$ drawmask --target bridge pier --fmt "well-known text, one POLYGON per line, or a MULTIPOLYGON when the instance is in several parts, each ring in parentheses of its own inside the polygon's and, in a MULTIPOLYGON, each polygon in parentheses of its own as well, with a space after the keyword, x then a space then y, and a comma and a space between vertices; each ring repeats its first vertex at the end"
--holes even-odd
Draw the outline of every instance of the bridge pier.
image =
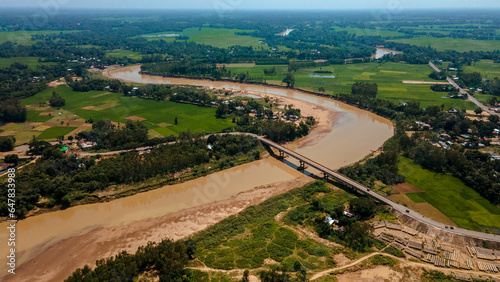
POLYGON ((299 167, 297 167, 297 170, 302 171, 306 169, 306 166, 304 162, 303 161, 299 161, 300 163, 299 167))
POLYGON ((284 152, 280 150, 279 149, 279 154, 278 159, 282 159, 286 158, 286 156, 284 152))

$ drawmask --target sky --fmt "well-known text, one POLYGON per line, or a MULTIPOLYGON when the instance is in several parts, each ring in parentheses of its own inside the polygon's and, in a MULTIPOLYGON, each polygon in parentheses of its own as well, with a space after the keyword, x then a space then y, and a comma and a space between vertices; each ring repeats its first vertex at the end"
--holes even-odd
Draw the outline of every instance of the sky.
POLYGON ((144 9, 205 9, 209 10, 226 9, 237 10, 260 9, 290 9, 297 10, 302 9, 339 10, 372 9, 395 10, 418 9, 467 8, 500 8, 500 0, 390 0, 278 0, 0 0, 0 7, 45 7, 52 8, 56 7, 61 8, 121 8, 144 9))

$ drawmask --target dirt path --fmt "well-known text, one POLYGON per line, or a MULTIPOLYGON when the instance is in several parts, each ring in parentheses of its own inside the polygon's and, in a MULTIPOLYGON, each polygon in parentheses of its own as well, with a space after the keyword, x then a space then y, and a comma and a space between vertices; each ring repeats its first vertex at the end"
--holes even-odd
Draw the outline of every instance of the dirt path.
MULTIPOLYGON (((405 259, 394 256, 386 253, 380 252, 375 252, 370 254, 359 259, 353 261, 346 265, 339 267, 333 268, 316 273, 310 278, 310 282, 311 281, 318 279, 331 273, 336 271, 340 271, 354 266, 361 263, 366 260, 376 255, 383 255, 398 260, 402 265, 407 266, 418 268, 422 267, 428 269, 437 270, 445 273, 452 274, 450 273, 471 274, 481 276, 490 276, 496 278, 500 278, 500 274, 494 274, 476 271, 471 271, 454 269, 450 268, 442 268, 431 265, 426 263, 422 263, 412 262, 405 259)), ((189 267, 190 269, 194 269, 206 272, 231 273, 243 273, 246 269, 239 269, 227 270, 215 269, 204 266, 205 267, 189 267)), ((269 270, 266 268, 261 268, 249 269, 250 270, 269 270)))
POLYGON ((345 269, 356 265, 376 255, 382 255, 390 257, 399 261, 402 265, 406 266, 417 267, 415 268, 422 267, 428 269, 437 270, 442 272, 446 274, 457 273, 468 275, 474 274, 475 275, 485 276, 489 276, 497 278, 500 278, 500 274, 494 274, 477 271, 469 270, 462 270, 450 268, 443 268, 435 266, 430 264, 424 263, 414 262, 385 253, 380 252, 376 252, 354 261, 344 266, 330 269, 317 273, 312 276, 310 280, 315 280, 321 277, 328 275, 333 272, 345 269))

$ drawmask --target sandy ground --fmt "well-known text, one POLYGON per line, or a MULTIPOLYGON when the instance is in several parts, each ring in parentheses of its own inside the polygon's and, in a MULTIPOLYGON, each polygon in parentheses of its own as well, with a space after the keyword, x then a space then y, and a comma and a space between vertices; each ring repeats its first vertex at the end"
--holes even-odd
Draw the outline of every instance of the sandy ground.
POLYGON ((410 193, 423 192, 422 190, 406 182, 392 186, 398 193, 403 194, 410 193))
POLYGON ((399 203, 407 206, 411 209, 417 211, 423 215, 433 219, 447 225, 456 226, 456 225, 451 219, 436 208, 427 202, 423 203, 416 203, 414 202, 404 194, 396 194, 389 196, 389 198, 399 203))
POLYGON ((134 252, 140 246, 146 245, 148 241, 158 242, 165 238, 178 239, 185 238, 210 226, 231 215, 236 214, 251 205, 256 205, 269 198, 305 184, 314 179, 304 176, 291 181, 282 182, 255 188, 251 190, 243 192, 228 199, 208 204, 159 217, 137 222, 123 226, 104 228, 98 228, 86 233, 59 242, 16 269, 16 275, 7 277, 3 281, 61 281, 65 279, 75 270, 87 264, 93 266, 97 259, 109 257, 123 250, 134 252))
POLYGON ((281 96, 252 91, 245 91, 240 94, 245 95, 250 94, 264 98, 268 98, 275 103, 282 105, 288 105, 292 104, 294 107, 301 110, 301 117, 313 116, 316 120, 316 124, 310 134, 288 145, 296 146, 309 146, 313 145, 323 138, 327 133, 331 132, 331 129, 338 117, 339 113, 331 111, 323 107, 295 99, 281 96))
MULTIPOLYGON (((140 246, 146 245, 148 241, 158 242, 165 238, 178 239, 185 238, 210 226, 231 215, 236 214, 248 206, 257 204, 271 197, 285 192, 293 188, 301 186, 314 179, 304 176, 295 180, 259 187, 243 192, 228 199, 166 215, 162 217, 149 219, 118 227, 99 228, 83 234, 63 240, 51 246, 40 254, 17 268, 15 279, 10 278, 5 281, 60 281, 65 279, 75 270, 87 264, 93 267, 97 259, 110 257, 123 250, 134 252, 140 246)), ((293 104, 295 108, 300 108, 303 116, 314 116, 317 122, 314 129, 308 137, 290 144, 290 146, 311 144, 318 141, 330 131, 337 116, 326 109, 301 101, 284 97, 248 91, 244 94, 266 95, 280 104, 293 104)), ((121 67, 115 66, 109 68, 102 73, 109 77, 112 70, 121 67)))

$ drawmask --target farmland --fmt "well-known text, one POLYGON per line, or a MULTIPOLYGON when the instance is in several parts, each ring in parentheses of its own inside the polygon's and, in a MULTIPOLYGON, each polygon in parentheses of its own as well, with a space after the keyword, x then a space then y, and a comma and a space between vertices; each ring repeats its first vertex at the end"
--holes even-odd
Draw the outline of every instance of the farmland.
POLYGON ((430 46, 436 49, 441 51, 448 50, 455 50, 459 52, 478 51, 494 51, 500 49, 500 41, 494 40, 475 40, 471 39, 451 38, 447 37, 443 38, 423 37, 417 37, 419 38, 404 39, 392 40, 392 41, 414 45, 419 46, 430 46))
POLYGON ((492 79, 496 77, 500 77, 500 64, 496 63, 495 63, 491 60, 480 60, 479 62, 473 63, 472 62, 471 66, 466 65, 462 68, 465 70, 463 71, 468 73, 476 71, 481 73, 483 77, 488 79, 492 79))
POLYGON ((411 159, 401 158, 398 166, 401 174, 405 176, 407 182, 415 186, 425 192, 405 194, 416 203, 427 202, 436 208, 455 222, 460 227, 476 230, 492 228, 499 230, 500 226, 500 208, 493 205, 468 186, 458 179, 452 176, 432 172, 412 163, 411 159))
POLYGON ((185 131, 198 132, 202 131, 215 132, 232 125, 231 120, 215 119, 215 108, 203 107, 166 101, 159 102, 133 97, 125 97, 121 94, 102 91, 76 92, 66 86, 61 86, 56 89, 47 89, 31 97, 22 100, 23 105, 29 105, 27 127, 20 126, 15 128, 7 128, 8 131, 16 131, 15 137, 20 144, 30 139, 33 134, 40 139, 60 137, 51 131, 45 132, 48 128, 43 128, 42 132, 36 128, 42 124, 49 127, 61 125, 77 128, 77 131, 88 130, 92 125, 84 122, 89 119, 96 121, 103 119, 108 119, 116 123, 125 123, 129 120, 140 120, 149 128, 151 137, 157 136, 176 135, 185 131), (66 100, 66 105, 59 110, 46 106, 39 108, 39 104, 48 101, 54 90, 66 100), (178 120, 178 125, 174 125, 176 116, 178 120), (22 133, 15 130, 22 129, 22 133))
MULTIPOLYGON (((432 70, 426 65, 416 65, 397 63, 364 63, 360 64, 336 65, 325 66, 321 68, 301 69, 294 73, 296 88, 314 91, 318 91, 320 87, 324 88, 328 94, 351 93, 351 87, 354 82, 360 81, 373 82, 378 84, 379 93, 377 97, 398 103, 407 102, 411 100, 419 100, 423 107, 431 105, 439 105, 444 104, 445 108, 474 109, 474 105, 469 102, 455 99, 443 98, 443 93, 435 92, 431 90, 429 85, 419 85, 403 84, 402 80, 430 81, 434 81, 427 76, 432 70), (319 74, 320 77, 312 77, 318 74, 313 71, 320 70, 331 71, 332 74, 319 74), (335 78, 320 76, 331 76, 335 75, 335 78)), ((233 67, 229 64, 228 68, 233 73, 244 73, 248 72, 250 76, 264 76, 263 69, 268 69, 274 66, 237 66, 233 67)), ((287 71, 287 66, 280 65, 276 65, 276 75, 272 76, 265 76, 267 83, 281 85, 284 77, 287 71)))
MULTIPOLYGON (((209 45, 220 48, 227 48, 235 45, 244 46, 250 46, 256 49, 265 48, 263 49, 268 49, 267 45, 260 44, 259 41, 264 39, 243 35, 237 35, 236 32, 243 32, 246 30, 230 29, 198 28, 188 28, 180 32, 173 32, 169 31, 152 34, 151 35, 170 33, 178 34, 182 36, 189 36, 188 42, 195 42, 201 44, 209 45)), ((162 40, 173 41, 174 37, 159 37, 155 38, 148 38, 148 40, 162 40)))
POLYGON ((39 58, 35 57, 14 57, 10 58, 0 58, 0 68, 3 68, 8 67, 12 64, 18 62, 16 63, 21 63, 27 65, 28 65, 28 67, 32 69, 36 69, 36 68, 41 65, 54 64, 56 63, 46 62, 39 62, 39 58))
POLYGON ((41 34, 41 35, 58 33, 62 32, 64 33, 73 32, 75 31, 14 31, 12 32, 0 32, 0 44, 10 41, 21 45, 31 45, 36 43, 37 41, 36 40, 32 40, 32 35, 36 35, 41 34))
POLYGON ((108 52, 106 53, 106 57, 115 57, 120 58, 127 57, 131 59, 138 60, 142 58, 142 56, 140 53, 128 50, 114 50, 116 51, 108 52))
POLYGON ((350 34, 352 34, 360 36, 380 36, 386 38, 396 37, 401 36, 405 36, 405 34, 400 32, 387 30, 380 29, 358 28, 350 27, 344 28, 336 26, 333 26, 335 27, 331 27, 336 31, 346 31, 350 34))

